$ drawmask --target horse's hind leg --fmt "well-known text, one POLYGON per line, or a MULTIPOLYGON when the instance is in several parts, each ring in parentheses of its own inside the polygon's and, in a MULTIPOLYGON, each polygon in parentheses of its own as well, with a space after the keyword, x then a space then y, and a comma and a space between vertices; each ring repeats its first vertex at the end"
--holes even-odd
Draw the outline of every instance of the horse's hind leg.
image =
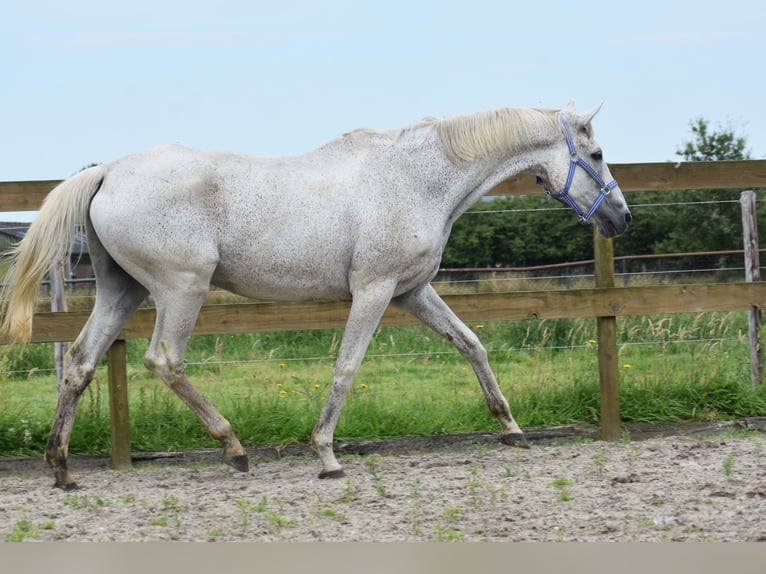
POLYGON ((77 485, 69 472, 67 463, 68 447, 77 406, 84 391, 92 379, 102 356, 117 337, 123 325, 133 314, 148 293, 143 287, 117 267, 112 267, 108 273, 100 274, 95 304, 89 319, 68 353, 54 419, 45 451, 45 459, 52 468, 55 479, 55 486, 67 490, 76 489, 77 485))
POLYGON ((394 299, 393 303, 409 311, 424 323, 451 342, 472 366, 485 396, 488 407, 493 417, 499 421, 502 427, 501 440, 506 444, 528 448, 528 444, 521 430, 513 418, 506 400, 500 390, 489 364, 486 351, 476 335, 461 321, 439 296, 429 284, 394 299))
POLYGON ((178 281, 185 286, 184 292, 167 292, 165 296, 156 294, 157 318, 153 336, 144 360, 146 367, 167 384, 195 414, 206 427, 211 437, 221 442, 224 450, 224 461, 236 469, 245 472, 249 469, 247 455, 233 432, 230 424, 207 398, 195 388, 185 373, 184 362, 184 350, 195 323, 198 312, 204 302, 207 292, 207 285, 197 284, 196 288, 190 286, 196 285, 193 277, 187 281, 178 281))

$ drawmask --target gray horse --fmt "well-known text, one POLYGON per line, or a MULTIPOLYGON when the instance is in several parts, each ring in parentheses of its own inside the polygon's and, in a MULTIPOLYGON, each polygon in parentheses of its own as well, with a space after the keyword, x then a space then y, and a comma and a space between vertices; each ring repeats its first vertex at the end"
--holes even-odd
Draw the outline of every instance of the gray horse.
POLYGON ((144 364, 182 399, 223 446, 224 460, 239 471, 248 470, 247 456, 227 420, 191 383, 184 370, 184 349, 211 284, 245 296, 275 300, 352 300, 351 308, 334 370, 331 391, 310 440, 322 463, 320 478, 344 476, 331 446, 339 413, 381 316, 390 302, 404 309, 453 343, 474 369, 492 415, 500 422, 503 443, 528 446, 494 377, 480 341, 443 302, 431 286, 454 221, 494 186, 524 171, 536 174, 546 191, 575 210, 581 223, 593 222, 605 238, 625 232, 632 215, 593 138, 591 121, 598 108, 580 115, 571 104, 561 110, 511 108, 440 119, 428 119, 398 130, 354 130, 307 154, 294 157, 253 157, 173 146, 157 147, 81 172, 52 190, 15 254, 3 294, 5 312, 0 329, 15 343, 30 340, 37 288, 50 264, 65 257, 78 226, 86 228, 97 284, 96 305, 70 350, 45 456, 53 470, 56 486, 69 490, 77 487, 67 465, 68 446, 77 405, 102 356, 149 293, 156 301, 157 319, 144 364))

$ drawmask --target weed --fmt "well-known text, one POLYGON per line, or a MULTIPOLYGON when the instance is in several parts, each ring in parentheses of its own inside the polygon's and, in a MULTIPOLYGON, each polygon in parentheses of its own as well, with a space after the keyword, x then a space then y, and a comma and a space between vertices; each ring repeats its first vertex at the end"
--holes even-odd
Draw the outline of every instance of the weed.
POLYGON ((471 466, 469 476, 466 482, 471 502, 474 507, 478 507, 482 506, 484 502, 479 494, 479 490, 482 485, 479 475, 479 470, 477 466, 471 466))
POLYGON ((178 498, 174 494, 168 493, 161 498, 161 506, 163 510, 167 515, 169 520, 175 527, 180 529, 182 527, 181 514, 181 504, 178 498))
POLYGON ((722 465, 722 470, 724 474, 727 478, 732 478, 735 462, 735 452, 730 452, 724 459, 722 465))
POLYGON ((572 500, 572 496, 567 487, 573 484, 572 480, 562 477, 558 477, 552 481, 552 485, 557 489, 556 496, 557 500, 562 502, 566 502, 572 500))
POLYGON ((380 475, 380 465, 381 457, 377 454, 373 454, 366 457, 363 464, 372 477, 376 490, 381 496, 385 496, 385 486, 382 481, 382 477, 380 475))
POLYGON ((598 448, 595 453, 593 458, 593 462, 595 469, 595 473, 597 478, 601 479, 604 473, 605 467, 609 457, 608 452, 605 448, 598 448))
POLYGON ((566 489, 561 489, 557 492, 556 499, 562 502, 567 502, 573 499, 570 492, 566 489))
POLYGON ((642 514, 637 514, 636 521, 639 528, 644 528, 654 526, 655 524, 654 519, 648 518, 642 514))
POLYGON ((265 519, 279 529, 284 527, 291 526, 295 524, 295 520, 285 518, 272 511, 267 511, 264 515, 265 519))
POLYGON ((634 472, 637 458, 640 452, 640 448, 638 444, 632 443, 628 449, 627 456, 627 460, 628 472, 630 473, 634 472))
POLYGON ((436 541, 441 542, 465 541, 465 536, 451 527, 447 528, 444 527, 440 524, 435 524, 434 529, 436 536, 436 541))
POLYGON ((411 528, 413 535, 418 536, 422 535, 422 522, 419 516, 420 512, 419 508, 415 503, 410 507, 409 514, 411 517, 411 528))
POLYGON ((86 494, 68 493, 62 500, 62 505, 77 509, 83 509, 103 507, 111 504, 110 501, 97 494, 86 494))
POLYGON ((250 523, 249 519, 249 515, 253 513, 261 513, 266 510, 268 503, 268 498, 264 495, 259 503, 253 505, 248 500, 243 497, 237 501, 236 506, 240 514, 242 529, 246 531, 249 527, 250 523))
POLYGON ((455 522, 459 516, 460 514, 460 509, 456 507, 448 507, 444 512, 447 517, 450 521, 451 522, 455 522))
POLYGON ((16 523, 11 531, 6 534, 5 539, 6 542, 21 542, 27 539, 40 539, 39 529, 29 520, 21 520, 16 523))
POLYGON ((343 521, 346 519, 346 515, 334 509, 330 508, 325 508, 315 513, 321 517, 326 517, 335 519, 339 521, 343 521))
POLYGON ((346 504, 350 504, 355 501, 359 499, 359 489, 349 477, 346 480, 344 492, 340 500, 342 502, 346 504))

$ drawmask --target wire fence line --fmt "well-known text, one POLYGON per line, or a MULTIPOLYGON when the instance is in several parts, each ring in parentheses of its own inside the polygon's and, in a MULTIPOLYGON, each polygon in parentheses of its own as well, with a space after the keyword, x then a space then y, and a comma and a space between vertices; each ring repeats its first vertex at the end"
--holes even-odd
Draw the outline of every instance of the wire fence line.
MULTIPOLYGON (((206 366, 217 367, 232 365, 250 365, 292 363, 311 363, 334 362, 338 355, 332 354, 320 356, 289 356, 249 359, 242 359, 191 361, 185 361, 185 367, 193 366, 202 367, 206 366)), ((722 343, 738 343, 742 340, 737 337, 712 337, 710 338, 693 338, 681 340, 632 341, 619 343, 620 347, 638 347, 692 345, 698 345, 722 343)), ((538 353, 544 351, 572 351, 584 349, 597 349, 597 342, 593 343, 588 343, 568 345, 545 345, 486 349, 488 354, 493 355, 516 353, 538 353)), ((366 353, 365 359, 391 360, 398 359, 414 359, 430 357, 449 357, 460 358, 460 353, 455 350, 447 351, 424 351, 397 353, 366 353)), ((7 375, 12 376, 28 374, 51 374, 55 373, 55 368, 38 368, 31 370, 6 370, 7 375)), ((141 371, 144 367, 143 364, 129 363, 127 367, 141 371)), ((105 370, 107 365, 101 364, 96 370, 105 370)))

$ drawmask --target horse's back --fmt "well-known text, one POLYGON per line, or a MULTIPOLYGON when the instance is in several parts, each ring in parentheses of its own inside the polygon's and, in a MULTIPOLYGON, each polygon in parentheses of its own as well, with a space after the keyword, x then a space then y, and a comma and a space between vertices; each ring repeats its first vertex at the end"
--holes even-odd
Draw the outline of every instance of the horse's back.
POLYGON ((254 297, 340 299, 349 297, 348 273, 356 239, 358 210, 353 207, 353 185, 349 171, 327 169, 320 173, 304 158, 261 158, 163 145, 105 165, 106 174, 103 186, 91 204, 91 221, 99 240, 112 257, 129 273, 145 284, 159 275, 191 273, 233 291, 254 297))

